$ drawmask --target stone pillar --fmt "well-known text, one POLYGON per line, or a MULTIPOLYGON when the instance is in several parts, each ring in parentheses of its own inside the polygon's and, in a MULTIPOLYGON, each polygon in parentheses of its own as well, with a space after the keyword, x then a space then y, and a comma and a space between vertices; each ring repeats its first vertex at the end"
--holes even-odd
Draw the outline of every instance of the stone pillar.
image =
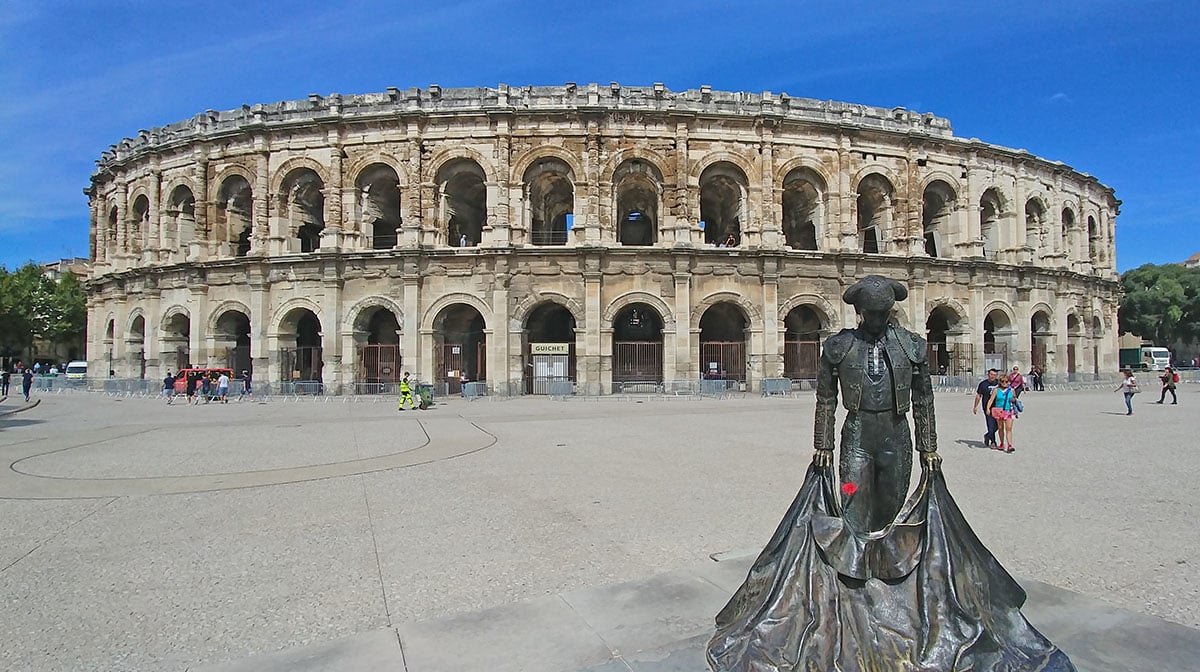
POLYGON ((164 260, 164 246, 162 241, 161 224, 161 209, 160 205, 161 199, 162 177, 161 171, 157 169, 158 157, 156 154, 153 159, 155 167, 152 173, 152 180, 148 193, 149 209, 146 236, 146 245, 143 257, 145 263, 155 263, 164 260))
POLYGON ((343 280, 334 263, 329 262, 323 270, 321 306, 321 340, 323 365, 321 378, 326 394, 343 394, 342 387, 347 378, 346 373, 343 369, 343 359, 339 336, 343 319, 342 298, 343 280))
POLYGON ((779 258, 765 258, 763 262, 762 275, 762 296, 761 309, 763 322, 761 328, 762 332, 761 367, 760 378, 779 377, 783 375, 784 364, 783 353, 783 339, 780 335, 778 290, 779 258))
MULTIPOLYGON (((423 218, 427 216, 428 203, 424 200, 430 192, 433 176, 424 176, 421 142, 419 131, 414 122, 410 122, 408 132, 410 140, 401 146, 401 152, 406 164, 408 179, 407 187, 402 193, 402 209, 403 217, 400 232, 397 241, 397 248, 419 248, 423 218), (427 178, 431 184, 426 183, 427 178)), ((411 335, 416 336, 415 328, 411 335)))
MULTIPOLYGON (((89 229, 89 243, 91 258, 96 267, 100 266, 106 259, 106 238, 102 205, 102 200, 98 195, 94 185, 89 195, 90 224, 89 229)), ((94 268, 94 272, 100 269, 94 268)))
POLYGON ((584 304, 586 332, 581 353, 577 353, 577 370, 582 377, 585 373, 589 387, 584 388, 585 392, 606 394, 611 391, 611 340, 612 332, 611 325, 603 323, 602 311, 601 280, 602 276, 598 258, 590 256, 583 259, 584 304))
POLYGON ((325 196, 325 226, 321 233, 320 251, 327 252, 337 252, 342 246, 343 239, 342 230, 342 195, 343 191, 342 148, 337 129, 330 129, 329 134, 329 142, 331 146, 331 152, 329 170, 329 183, 325 185, 323 192, 325 196))
POLYGON ((117 250, 116 257, 119 261, 119 269, 124 270, 132 266, 130 258, 131 251, 128 216, 128 183, 121 181, 118 186, 116 207, 117 219, 116 223, 117 231, 117 250))
MULTIPOLYGON (((492 294, 492 319, 485 330, 487 340, 488 360, 487 380, 497 389, 505 389, 512 380, 512 371, 507 368, 510 363, 509 322, 510 307, 509 302, 509 286, 510 276, 507 259, 497 258, 495 264, 495 278, 492 294)), ((518 371, 516 380, 520 380, 522 372, 518 371)))
POLYGON ((253 190, 253 198, 251 232, 251 255, 266 255, 268 251, 268 241, 271 234, 270 217, 269 168, 269 151, 266 146, 267 140, 261 136, 256 139, 255 184, 253 190))
POLYGON ((676 124, 674 159, 675 185, 663 185, 672 192, 671 205, 663 215, 670 217, 670 226, 674 234, 674 243, 686 246, 704 245, 704 233, 699 226, 699 201, 698 184, 696 190, 692 191, 689 167, 689 144, 690 130, 687 121, 681 121, 676 124), (691 207, 694 202, 695 210, 691 207))
POLYGON ((282 378, 282 372, 278 370, 278 360, 272 361, 270 354, 272 350, 269 334, 276 330, 276 325, 272 324, 270 288, 265 275, 258 269, 252 269, 249 274, 248 283, 250 290, 249 316, 251 324, 251 339, 250 354, 253 368, 252 379, 273 385, 282 378))
MULTIPOLYGON (((585 167, 585 183, 587 206, 586 216, 575 221, 573 237, 576 243, 597 244, 601 239, 602 222, 606 211, 611 218, 611 206, 606 203, 602 204, 602 197, 607 199, 608 191, 602 193, 601 176, 601 167, 599 158, 600 142, 598 124, 595 120, 587 120, 585 167)), ((577 351, 577 372, 582 376, 579 358, 577 351)), ((592 351, 593 356, 598 351, 592 351)))
POLYGON ((404 369, 416 373, 420 379, 432 382, 437 378, 433 369, 432 348, 432 337, 427 344, 422 330, 420 308, 420 279, 418 263, 415 257, 408 257, 401 261, 403 289, 402 300, 403 314, 401 318, 401 347, 402 365, 404 369))
POLYGON ((143 344, 146 361, 147 379, 164 378, 166 370, 174 366, 173 362, 164 367, 162 361, 161 342, 158 336, 160 332, 161 318, 161 292, 156 288, 145 290, 142 300, 144 311, 145 326, 143 344))
POLYGON ((207 286, 205 282, 198 278, 189 278, 189 298, 188 302, 190 322, 189 347, 189 356, 193 365, 197 367, 208 366, 211 354, 208 348, 207 320, 208 316, 207 286))
POLYGON ((783 240, 781 211, 777 213, 776 208, 777 195, 774 182, 773 135, 773 125, 764 123, 762 131, 762 141, 760 145, 761 166, 760 179, 761 198, 759 202, 760 218, 761 244, 764 248, 775 249, 782 247, 783 240))
POLYGON ((209 225, 209 211, 210 205, 208 167, 209 162, 205 149, 201 147, 197 149, 197 154, 194 165, 194 180, 196 187, 194 209, 194 230, 187 254, 188 261, 196 261, 204 258, 207 244, 211 236, 209 225))
MULTIPOLYGON (((493 230, 491 237, 493 246, 507 247, 512 245, 511 229, 512 223, 512 213, 510 209, 510 177, 511 143, 510 118, 504 114, 496 119, 496 162, 495 205, 488 217, 493 230)), ((495 330, 497 334, 504 334, 507 328, 495 330)), ((489 202, 492 202, 492 189, 489 188, 489 202)))
POLYGON ((690 270, 690 258, 678 254, 676 258, 676 267, 673 275, 674 281, 674 313, 670 316, 663 316, 674 322, 674 334, 664 334, 664 378, 669 379, 690 379, 696 377, 695 369, 698 346, 694 352, 691 347, 690 323, 692 308, 690 285, 692 274, 690 270), (674 358, 675 367, 667 369, 667 354, 668 350, 677 354, 674 358))
POLYGON ((847 252, 858 252, 857 239, 857 225, 854 219, 855 204, 854 206, 855 193, 850 182, 852 165, 849 149, 850 139, 843 133, 839 138, 837 169, 837 189, 835 203, 834 221, 830 229, 836 232, 837 237, 833 245, 826 249, 847 252))

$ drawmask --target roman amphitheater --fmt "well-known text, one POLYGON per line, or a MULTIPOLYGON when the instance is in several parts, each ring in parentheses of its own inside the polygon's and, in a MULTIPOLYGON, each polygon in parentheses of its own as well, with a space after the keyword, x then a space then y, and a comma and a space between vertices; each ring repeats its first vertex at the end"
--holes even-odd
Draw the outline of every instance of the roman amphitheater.
POLYGON ((822 338, 857 321, 839 296, 856 279, 875 272, 903 280, 912 292, 896 309, 896 322, 928 336, 932 369, 949 377, 980 375, 985 367, 1042 364, 1052 380, 1095 376, 1116 369, 1118 286, 1114 263, 1114 226, 1120 203, 1108 186, 1055 160, 954 135, 948 120, 930 114, 773 94, 568 83, 564 86, 389 90, 378 94, 324 96, 205 114, 123 140, 103 153, 89 188, 93 268, 89 284, 89 368, 124 378, 155 378, 189 364, 251 370, 258 385, 334 394, 383 390, 405 369, 454 393, 462 380, 485 381, 494 393, 617 394, 718 379, 754 392, 768 379, 812 379, 822 338))

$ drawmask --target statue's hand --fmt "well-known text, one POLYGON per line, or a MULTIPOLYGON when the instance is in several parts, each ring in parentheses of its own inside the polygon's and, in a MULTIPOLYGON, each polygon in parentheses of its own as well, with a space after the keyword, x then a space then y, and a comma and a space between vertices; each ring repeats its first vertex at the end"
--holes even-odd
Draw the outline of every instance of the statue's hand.
POLYGON ((826 468, 833 466, 834 451, 819 449, 814 452, 813 465, 819 468, 826 468))
POLYGON ((921 459, 923 468, 935 472, 940 471, 940 467, 942 462, 942 458, 937 451, 930 451, 921 453, 922 457, 921 459))

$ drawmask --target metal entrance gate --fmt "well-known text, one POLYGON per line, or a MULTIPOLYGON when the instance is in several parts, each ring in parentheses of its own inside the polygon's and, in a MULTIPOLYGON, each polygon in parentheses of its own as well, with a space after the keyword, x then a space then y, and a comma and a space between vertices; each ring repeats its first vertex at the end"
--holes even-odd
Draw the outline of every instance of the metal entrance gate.
POLYGON ((321 375, 323 366, 322 348, 313 346, 280 349, 279 354, 282 390, 286 394, 323 394, 321 375))
POLYGON ((700 376, 705 379, 726 380, 741 382, 746 382, 746 346, 744 341, 727 342, 723 341, 700 342, 700 376))
POLYGON ((927 346, 927 354, 931 375, 959 376, 971 373, 973 347, 969 344, 957 343, 930 342, 927 346))
POLYGON ((663 366, 663 346, 661 342, 613 342, 613 357, 612 378, 613 382, 642 382, 661 383, 663 366))
POLYGON ((1076 379, 1076 343, 1067 343, 1067 366, 1068 380, 1073 383, 1076 379))
POLYGON ((815 380, 817 376, 820 354, 820 341, 787 340, 785 344, 784 363, 784 376, 792 379, 815 380))
POLYGON ((1001 372, 1006 372, 1007 368, 1007 343, 984 342, 984 370, 995 369, 1001 372))
POLYGON ((559 395, 573 383, 576 375, 575 364, 575 343, 530 343, 525 346, 526 376, 524 388, 527 394, 542 395, 559 395))
POLYGON ((250 353, 250 348, 247 346, 226 347, 226 366, 233 371, 234 377, 239 377, 242 371, 252 371, 252 361, 250 353))
POLYGON ((463 344, 447 343, 440 346, 436 351, 437 359, 437 369, 435 373, 435 378, 446 385, 446 394, 462 394, 462 377, 464 373, 470 382, 486 381, 486 341, 481 341, 476 344, 476 364, 474 371, 470 369, 466 356, 467 346, 463 344))
POLYGON ((396 385, 402 376, 402 358, 399 344, 368 344, 359 346, 358 351, 356 377, 356 392, 364 394, 383 394, 397 391, 396 385))

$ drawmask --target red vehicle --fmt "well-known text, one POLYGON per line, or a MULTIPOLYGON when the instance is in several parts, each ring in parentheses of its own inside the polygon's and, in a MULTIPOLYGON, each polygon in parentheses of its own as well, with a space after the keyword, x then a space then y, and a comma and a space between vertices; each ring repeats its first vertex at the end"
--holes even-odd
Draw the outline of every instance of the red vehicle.
POLYGON ((210 395, 215 397, 218 379, 222 373, 229 377, 231 384, 234 377, 233 371, 228 368, 189 368, 182 369, 176 374, 175 387, 175 394, 180 395, 186 394, 187 380, 194 377, 197 381, 195 386, 196 394, 199 395, 202 388, 201 378, 207 377, 211 380, 210 395))

